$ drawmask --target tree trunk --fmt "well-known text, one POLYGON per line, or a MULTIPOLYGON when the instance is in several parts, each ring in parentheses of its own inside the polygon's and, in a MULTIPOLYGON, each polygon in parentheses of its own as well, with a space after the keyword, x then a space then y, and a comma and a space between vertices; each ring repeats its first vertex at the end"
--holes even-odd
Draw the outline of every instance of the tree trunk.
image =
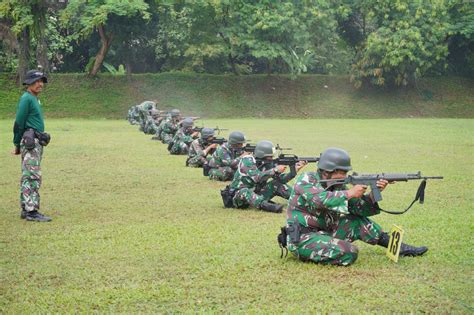
POLYGON ((127 50, 125 54, 126 61, 125 62, 125 68, 127 79, 129 80, 131 79, 132 69, 132 60, 134 59, 132 55, 133 54, 133 50, 132 45, 130 42, 126 41, 125 44, 127 48, 127 50))
POLYGON ((30 55, 30 38, 29 29, 25 28, 21 33, 18 40, 18 56, 19 62, 17 72, 17 84, 21 85, 23 82, 27 71, 28 71, 30 55))
POLYGON ((272 60, 268 60, 267 58, 267 75, 271 75, 272 71, 272 60))
POLYGON ((104 60, 110 46, 113 36, 113 34, 107 35, 102 25, 97 28, 101 39, 101 47, 95 59, 94 65, 89 73, 89 76, 96 76, 104 60))
POLYGON ((39 19, 38 42, 36 54, 38 65, 42 67, 42 71, 46 73, 50 73, 50 66, 47 51, 48 53, 48 48, 45 36, 46 20, 46 14, 41 14, 39 18, 39 19))

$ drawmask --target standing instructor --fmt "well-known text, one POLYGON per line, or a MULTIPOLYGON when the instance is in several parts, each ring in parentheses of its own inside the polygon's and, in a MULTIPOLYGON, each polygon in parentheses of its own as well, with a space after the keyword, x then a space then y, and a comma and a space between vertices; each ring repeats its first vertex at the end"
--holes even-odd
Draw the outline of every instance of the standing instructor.
POLYGON ((20 196, 21 218, 29 221, 46 222, 51 221, 51 218, 40 213, 40 198, 39 189, 41 185, 41 162, 43 149, 49 142, 50 136, 44 132, 44 120, 40 102, 38 96, 42 91, 44 83, 47 83, 47 78, 44 73, 36 70, 31 70, 26 73, 26 78, 22 85, 27 85, 27 89, 21 97, 17 106, 16 117, 13 130, 14 135, 13 142, 15 147, 12 153, 16 155, 21 155, 22 163, 22 175, 20 183, 20 196))

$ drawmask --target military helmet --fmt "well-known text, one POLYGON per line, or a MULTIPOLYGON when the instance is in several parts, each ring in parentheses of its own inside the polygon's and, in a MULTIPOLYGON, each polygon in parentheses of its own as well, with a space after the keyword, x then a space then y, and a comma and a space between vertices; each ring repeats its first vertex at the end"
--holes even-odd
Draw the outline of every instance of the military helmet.
POLYGON ((231 132, 229 136, 229 144, 231 145, 238 144, 242 144, 246 142, 245 136, 242 132, 238 131, 233 131, 235 132, 231 132))
POLYGON ((348 171, 352 170, 350 158, 349 154, 345 150, 338 148, 332 147, 327 149, 321 153, 319 162, 318 163, 318 167, 319 169, 331 172, 335 170, 341 170, 348 171))
POLYGON ((254 156, 257 158, 273 157, 274 151, 273 143, 267 140, 264 140, 257 143, 254 152, 254 156))
POLYGON ((187 118, 183 120, 181 125, 183 125, 181 126, 185 128, 192 127, 194 123, 194 122, 192 118, 187 118))
POLYGON ((171 117, 176 117, 180 115, 180 110, 176 109, 172 109, 174 110, 171 110, 170 115, 171 113, 171 117))
POLYGON ((201 131, 201 139, 206 139, 212 136, 212 138, 215 134, 215 132, 213 128, 203 128, 201 131))

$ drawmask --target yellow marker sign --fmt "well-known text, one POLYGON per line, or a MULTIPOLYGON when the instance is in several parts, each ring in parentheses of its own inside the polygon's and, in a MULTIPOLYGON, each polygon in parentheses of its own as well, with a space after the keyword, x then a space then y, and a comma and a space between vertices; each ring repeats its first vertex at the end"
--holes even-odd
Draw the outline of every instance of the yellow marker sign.
POLYGON ((404 231, 399 227, 395 225, 394 225, 390 233, 390 237, 388 246, 386 254, 389 258, 395 262, 398 262, 398 259, 404 231))

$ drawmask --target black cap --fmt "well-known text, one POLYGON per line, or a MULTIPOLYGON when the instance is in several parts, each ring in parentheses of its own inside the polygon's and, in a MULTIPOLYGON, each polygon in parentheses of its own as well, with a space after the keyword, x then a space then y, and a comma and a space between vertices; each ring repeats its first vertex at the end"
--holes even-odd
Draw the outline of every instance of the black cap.
POLYGON ((26 77, 23 83, 23 85, 30 85, 39 80, 41 80, 45 83, 47 83, 47 77, 43 72, 36 70, 29 70, 26 75, 26 77))

